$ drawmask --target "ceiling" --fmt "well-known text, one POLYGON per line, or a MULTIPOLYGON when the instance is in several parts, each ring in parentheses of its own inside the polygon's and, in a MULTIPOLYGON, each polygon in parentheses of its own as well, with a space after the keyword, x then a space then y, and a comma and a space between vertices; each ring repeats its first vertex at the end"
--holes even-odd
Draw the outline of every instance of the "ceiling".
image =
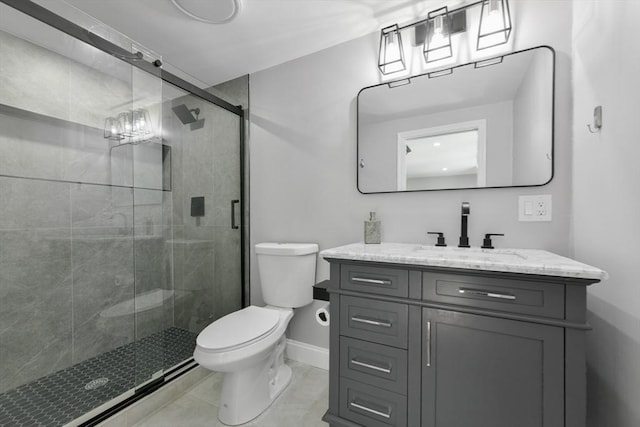
MULTIPOLYGON (((203 23, 188 17, 179 11, 170 0, 64 0, 68 3, 99 20, 162 56, 164 61, 193 76, 207 85, 213 85, 246 74, 268 68, 379 30, 383 27, 395 23, 406 23, 425 16, 430 9, 451 2, 440 0, 242 0, 241 13, 230 23, 219 25, 203 23)), ((48 8, 61 0, 34 0, 48 8)), ((214 2, 223 0, 189 0, 192 2, 214 2)))

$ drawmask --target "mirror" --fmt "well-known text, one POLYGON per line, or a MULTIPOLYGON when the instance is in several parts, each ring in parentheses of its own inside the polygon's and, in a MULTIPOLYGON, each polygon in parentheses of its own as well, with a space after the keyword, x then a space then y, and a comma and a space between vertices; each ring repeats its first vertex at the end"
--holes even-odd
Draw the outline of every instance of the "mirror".
POLYGON ((554 69, 555 53, 551 47, 542 46, 401 80, 364 88, 358 95, 358 190, 363 193, 530 186, 544 185, 553 178, 553 141, 554 69))

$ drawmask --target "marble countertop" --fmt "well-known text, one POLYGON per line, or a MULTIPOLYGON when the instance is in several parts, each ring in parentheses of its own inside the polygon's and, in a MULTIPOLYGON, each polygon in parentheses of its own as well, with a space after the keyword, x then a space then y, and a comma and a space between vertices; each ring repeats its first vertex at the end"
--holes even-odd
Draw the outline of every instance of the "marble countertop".
POLYGON ((326 259, 338 259, 439 267, 476 270, 505 272, 540 275, 603 280, 608 279, 608 274, 600 269, 544 250, 526 249, 487 249, 473 248, 439 247, 415 244, 391 243, 373 244, 356 243, 321 251, 319 255, 326 259))

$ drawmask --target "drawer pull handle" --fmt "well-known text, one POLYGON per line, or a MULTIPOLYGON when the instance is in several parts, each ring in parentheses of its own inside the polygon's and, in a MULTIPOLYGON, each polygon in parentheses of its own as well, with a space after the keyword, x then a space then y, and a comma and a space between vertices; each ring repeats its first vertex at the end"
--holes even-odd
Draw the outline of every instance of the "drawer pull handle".
POLYGON ((366 324, 370 325, 383 327, 390 328, 392 327, 392 323, 387 321, 378 320, 359 317, 354 316, 350 318, 354 322, 366 324))
POLYGON ((426 363, 427 367, 431 367, 431 323, 429 320, 426 324, 426 353, 427 361, 426 363))
POLYGON ((391 416, 391 411, 389 408, 389 412, 382 412, 354 402, 350 402, 350 406, 367 412, 386 418, 384 419, 389 419, 391 416))
POLYGON ((477 296, 481 296, 509 300, 516 300, 516 296, 514 295, 502 293, 469 289, 461 288, 457 291, 461 294, 467 294, 477 296))
POLYGON ((359 366, 388 374, 392 373, 391 372, 391 368, 384 367, 362 362, 354 358, 355 359, 351 359, 351 363, 355 365, 359 366))
POLYGON ((390 286, 392 283, 392 281, 387 279, 372 279, 357 277, 353 277, 352 276, 351 281, 356 282, 369 284, 385 286, 390 286))

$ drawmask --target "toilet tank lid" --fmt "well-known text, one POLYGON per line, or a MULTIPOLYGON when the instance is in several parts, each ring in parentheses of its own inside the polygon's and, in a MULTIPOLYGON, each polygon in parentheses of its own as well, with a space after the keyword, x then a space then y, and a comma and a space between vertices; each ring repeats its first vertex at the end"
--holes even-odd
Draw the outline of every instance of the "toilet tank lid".
POLYGON ((265 243, 260 243, 255 245, 256 254, 281 255, 281 256, 302 255, 317 253, 319 248, 317 244, 313 243, 276 243, 269 242, 265 243))

